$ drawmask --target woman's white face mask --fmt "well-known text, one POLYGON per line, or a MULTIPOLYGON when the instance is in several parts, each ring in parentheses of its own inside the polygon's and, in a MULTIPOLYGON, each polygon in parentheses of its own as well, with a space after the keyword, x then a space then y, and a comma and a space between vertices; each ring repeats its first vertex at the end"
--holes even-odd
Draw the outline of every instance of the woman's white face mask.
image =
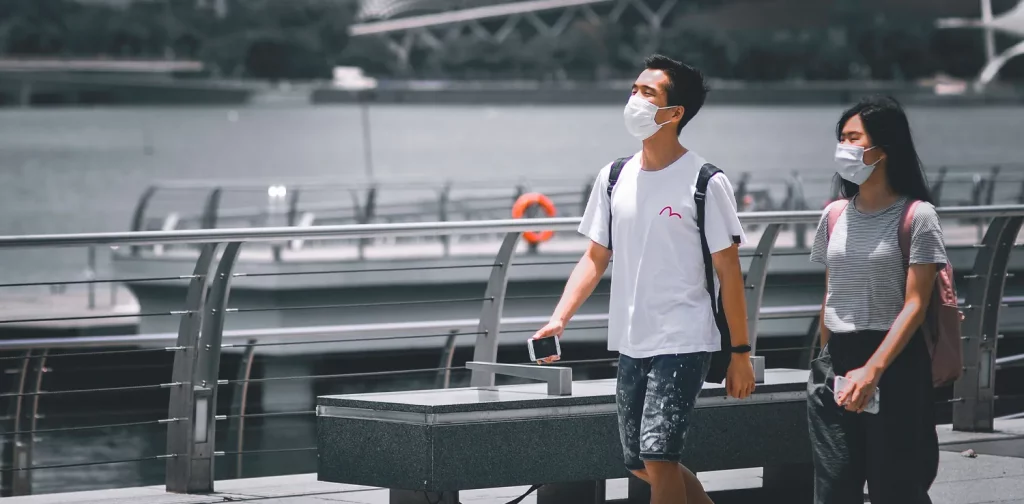
POLYGON ((834 157, 839 166, 837 169, 838 174, 845 180, 858 185, 863 184, 870 176, 873 172, 877 164, 881 161, 881 157, 873 163, 869 165, 864 163, 864 153, 877 147, 875 146, 866 149, 860 146, 840 143, 837 146, 834 157))

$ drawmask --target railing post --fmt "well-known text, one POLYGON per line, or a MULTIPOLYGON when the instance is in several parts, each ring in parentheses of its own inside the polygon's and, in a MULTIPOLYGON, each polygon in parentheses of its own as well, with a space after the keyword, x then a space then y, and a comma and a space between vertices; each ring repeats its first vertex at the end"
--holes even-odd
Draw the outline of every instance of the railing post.
MULTIPOLYGON (((137 203, 133 215, 131 231, 144 231, 146 211, 150 202, 158 189, 153 186, 149 186, 144 192, 137 203)), ((130 248, 132 256, 139 256, 140 246, 134 245, 130 248)))
MULTIPOLYGON (((94 244, 87 247, 87 259, 86 280, 95 280, 96 276, 96 248, 94 244)), ((87 283, 88 307, 91 310, 96 308, 96 283, 87 283)))
POLYGON ((16 384, 12 392, 18 395, 11 398, 9 410, 12 421, 12 432, 21 432, 6 440, 3 459, 7 460, 9 471, 2 472, 3 480, 0 487, 3 491, 0 495, 7 496, 23 496, 32 494, 32 471, 31 471, 35 429, 38 406, 38 395, 33 396, 33 408, 26 407, 26 394, 39 393, 45 360, 46 351, 26 350, 18 373, 16 384), (37 357, 39 362, 33 373, 32 363, 37 357))
POLYGON ((810 369, 811 361, 815 359, 817 355, 815 352, 818 348, 820 337, 821 316, 818 314, 813 317, 805 335, 805 339, 806 345, 801 352, 800 363, 802 369, 810 369))
MULTIPOLYGON (((443 188, 439 191, 438 208, 438 217, 440 222, 447 222, 449 217, 448 213, 450 201, 450 195, 452 187, 451 182, 446 182, 443 188)), ((443 246, 443 256, 448 257, 450 253, 451 239, 451 235, 447 234, 439 236, 443 246)))
POLYGON ((231 451, 237 452, 235 462, 234 472, 236 478, 243 478, 243 456, 245 417, 247 409, 249 384, 256 346, 254 346, 257 340, 253 339, 248 341, 240 363, 237 378, 239 382, 238 389, 233 393, 232 418, 228 432, 233 432, 235 441, 231 446, 231 451))
POLYGON ((960 431, 991 431, 994 426, 994 401, 998 320, 1010 253, 1022 224, 1024 217, 1002 217, 992 220, 976 257, 968 286, 963 327, 963 345, 964 375, 954 384, 954 395, 958 398, 953 407, 953 429, 960 431))
MULTIPOLYGON (((792 175, 792 182, 794 190, 792 205, 791 210, 801 211, 809 209, 806 199, 804 183, 799 172, 794 171, 792 175)), ((808 224, 804 223, 800 223, 793 226, 795 237, 795 246, 800 249, 807 249, 806 237, 808 224)))
POLYGON ((192 460, 196 445, 194 438, 200 433, 195 432, 196 427, 206 428, 205 420, 198 422, 193 421, 196 417, 196 390, 200 385, 193 382, 200 352, 200 337, 205 311, 208 284, 217 253, 220 248, 220 244, 207 244, 202 246, 187 292, 184 309, 186 313, 182 315, 176 346, 184 348, 175 354, 171 382, 182 384, 171 389, 169 404, 169 418, 181 419, 168 424, 167 453, 174 456, 168 457, 165 479, 166 491, 176 493, 187 493, 203 490, 190 486, 193 471, 203 469, 193 467, 192 460))
POLYGON ((214 471, 217 395, 223 331, 233 272, 242 242, 233 242, 226 245, 220 259, 216 273, 212 280, 204 309, 206 313, 203 319, 198 352, 197 364, 192 382, 195 393, 193 422, 195 433, 189 487, 191 492, 212 492, 214 488, 214 471), (203 400, 208 401, 206 406, 202 407, 203 400), (205 416, 198 414, 205 412, 205 416))
POLYGON ((435 388, 441 388, 445 389, 449 388, 450 384, 451 367, 455 350, 457 336, 460 330, 456 329, 451 329, 447 337, 445 346, 440 360, 439 371, 436 382, 435 388))
POLYGON ((756 349, 759 315, 761 307, 769 263, 777 237, 781 228, 781 224, 770 224, 765 229, 759 242, 749 268, 745 279, 747 314, 748 336, 752 351, 752 355, 756 355, 756 349))
POLYGON ((936 178, 933 183, 931 188, 933 197, 936 202, 936 205, 942 205, 942 196, 944 184, 948 168, 944 166, 939 168, 936 178))
MULTIPOLYGON (((521 235, 519 232, 511 232, 506 234, 499 250, 486 288, 474 352, 474 361, 491 363, 496 362, 499 339, 500 324, 507 285, 510 264, 521 235)), ((473 370, 471 377, 471 387, 489 387, 494 385, 494 374, 473 370)))
POLYGON ((217 225, 218 213, 222 191, 222 190, 219 186, 211 191, 204 206, 201 223, 202 229, 214 229, 217 225))

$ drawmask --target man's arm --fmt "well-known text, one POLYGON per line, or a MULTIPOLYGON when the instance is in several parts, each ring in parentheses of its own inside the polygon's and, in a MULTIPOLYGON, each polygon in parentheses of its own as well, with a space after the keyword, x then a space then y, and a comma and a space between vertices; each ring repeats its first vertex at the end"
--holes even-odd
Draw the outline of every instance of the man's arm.
POLYGON ((575 267, 568 280, 560 300, 554 311, 550 320, 565 325, 593 292, 606 270, 611 258, 611 251, 598 243, 591 241, 587 249, 575 267))
MULTIPOLYGON (((568 280, 560 300, 547 324, 534 334, 534 339, 554 336, 561 337, 568 322, 592 293, 606 270, 611 258, 612 252, 597 242, 591 241, 587 249, 575 267, 568 280)), ((553 362, 559 359, 556 355, 545 359, 545 362, 553 362)))
MULTIPOLYGON (((712 261, 719 278, 723 307, 730 333, 731 345, 735 347, 749 344, 746 310, 744 282, 739 260, 739 247, 735 244, 712 254, 712 261)), ((731 353, 731 361, 727 371, 726 388, 729 395, 742 399, 751 395, 755 388, 755 379, 749 351, 744 353, 731 353)))
MULTIPOLYGON (((731 342, 734 347, 749 344, 748 330, 746 314, 745 292, 742 272, 739 260, 739 249, 738 245, 733 245, 712 255, 712 261, 719 279, 723 305, 731 337, 731 342)), ((749 356, 750 354, 737 354, 749 356)))

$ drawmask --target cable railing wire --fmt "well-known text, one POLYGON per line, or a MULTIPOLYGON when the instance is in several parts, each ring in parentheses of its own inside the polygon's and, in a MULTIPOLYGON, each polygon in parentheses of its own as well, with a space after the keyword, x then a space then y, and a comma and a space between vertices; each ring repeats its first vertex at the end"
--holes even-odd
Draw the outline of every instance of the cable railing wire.
POLYGON ((452 367, 424 368, 407 370, 394 370, 371 372, 347 373, 338 374, 316 375, 273 377, 251 379, 235 380, 221 380, 217 384, 228 384, 259 383, 276 381, 299 380, 312 380, 333 379, 348 378, 369 377, 392 376, 410 374, 434 372, 450 370, 466 370, 465 366, 454 366, 452 367))
POLYGON ((325 270, 315 271, 289 272, 247 273, 236 273, 231 276, 235 277, 248 278, 268 277, 331 274, 364 273, 394 272, 411 271, 442 270, 480 268, 492 268, 500 265, 493 263, 487 263, 485 264, 455 265, 411 267, 389 268, 353 269, 325 270))
POLYGON ((28 282, 18 283, 0 283, 1 288, 48 286, 75 285, 111 283, 142 282, 170 281, 181 280, 189 280, 202 277, 202 275, 181 275, 179 276, 156 277, 120 278, 112 278, 81 280, 61 281, 28 282))
POLYGON ((71 432, 112 428, 123 428, 139 426, 156 425, 161 425, 173 422, 188 420, 186 419, 171 418, 173 419, 165 419, 145 421, 111 424, 58 428, 46 429, 39 429, 23 431, 0 432, 0 437, 27 434, 52 433, 71 432))
POLYGON ((34 466, 21 468, 0 468, 0 472, 14 472, 29 471, 49 469, 56 469, 82 467, 128 463, 133 463, 167 459, 177 457, 176 453, 169 455, 162 455, 125 459, 64 464, 34 466))
POLYGON ((276 412, 266 413, 252 413, 229 415, 220 415, 215 418, 219 421, 237 418, 266 418, 275 417, 294 416, 315 415, 317 410, 304 410, 302 411, 276 412))
MULTIPOLYGON (((178 347, 169 347, 141 349, 116 350, 104 351, 72 352, 46 355, 45 358, 50 359, 60 357, 85 356, 110 355, 119 354, 126 354, 152 352, 163 352, 184 350, 188 347, 178 347)), ((33 359, 42 357, 44 356, 33 356, 29 357, 21 356, 13 356, 9 357, 0 357, 0 361, 5 360, 21 360, 26 358, 33 359)))
POLYGON ((15 397, 46 396, 63 395, 89 393, 97 393, 116 392, 135 391, 164 389, 181 386, 181 381, 172 383, 145 385, 116 387, 85 389, 77 389, 54 391, 44 391, 0 394, 0 398, 15 397))
POLYGON ((158 312, 127 314, 115 314, 101 315, 79 316, 59 317, 20 319, 8 319, 0 320, 0 324, 25 323, 48 322, 83 320, 106 320, 110 319, 139 318, 163 316, 187 315, 195 312, 188 310, 182 310, 180 311, 158 312))
POLYGON ((340 343, 351 342, 374 341, 401 340, 408 339, 431 338, 454 336, 473 336, 487 334, 484 332, 458 332, 454 333, 433 334, 421 335, 405 335, 367 338, 354 338, 327 340, 311 340, 292 342, 254 343, 226 344, 221 346, 222 349, 227 348, 262 347, 269 346, 282 346, 312 344, 323 343, 340 343))
MULTIPOLYGON (((505 299, 508 300, 515 300, 538 299, 556 299, 560 298, 563 294, 539 294, 535 295, 526 295, 506 296, 505 299)), ((611 292, 597 292, 592 294, 588 297, 600 297, 609 296, 611 292)))
POLYGON ((252 313, 257 312, 280 311, 310 310, 321 309, 355 308, 388 307, 451 303, 470 302, 493 301, 494 297, 479 297, 477 298, 460 298, 429 300, 399 301, 393 302, 340 304, 322 305, 295 306, 260 308, 227 308, 224 312, 233 313, 252 313))
POLYGON ((236 455, 268 454, 275 453, 299 452, 312 451, 316 451, 318 447, 309 447, 307 448, 297 448, 275 449, 256 450, 238 451, 219 451, 214 453, 215 456, 236 455))
MULTIPOLYGON (((590 330, 607 329, 607 325, 602 326, 596 326, 574 327, 567 327, 563 330, 567 331, 590 330)), ((526 329, 501 330, 502 334, 529 333, 535 333, 540 328, 526 329)))

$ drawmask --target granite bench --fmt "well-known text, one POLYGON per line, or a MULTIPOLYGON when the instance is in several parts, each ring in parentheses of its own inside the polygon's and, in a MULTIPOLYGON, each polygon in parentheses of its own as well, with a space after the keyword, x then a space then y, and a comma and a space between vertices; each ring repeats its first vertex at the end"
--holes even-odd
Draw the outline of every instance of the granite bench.
MULTIPOLYGON (((614 380, 569 381, 569 387, 532 384, 318 397, 317 411, 318 447, 318 480, 390 488, 391 504, 457 503, 459 490, 544 484, 537 493, 537 504, 604 503, 605 480, 631 477, 623 464, 617 425, 614 380)), ((806 370, 767 370, 752 397, 742 400, 727 397, 723 385, 705 383, 687 440, 685 464, 694 472, 763 467, 763 488, 783 490, 789 495, 810 495, 812 473, 806 415, 806 370)), ((649 486, 632 477, 629 487, 629 503, 649 503, 649 486)))

